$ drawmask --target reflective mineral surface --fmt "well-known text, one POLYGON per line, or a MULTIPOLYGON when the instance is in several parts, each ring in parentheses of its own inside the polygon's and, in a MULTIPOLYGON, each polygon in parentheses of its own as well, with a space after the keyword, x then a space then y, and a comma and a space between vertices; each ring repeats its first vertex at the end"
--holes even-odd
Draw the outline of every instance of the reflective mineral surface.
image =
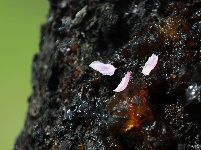
POLYGON ((47 23, 42 26, 41 33, 40 52, 33 58, 32 80, 33 92, 28 101, 29 105, 26 122, 23 130, 16 141, 14 149, 49 149, 72 150, 161 150, 176 149, 180 150, 201 149, 201 61, 201 2, 197 0, 130 0, 126 1, 120 0, 57 0, 50 0, 50 9, 47 23), (97 60, 114 65, 117 69, 113 76, 105 76, 90 68, 88 64, 97 60), (148 76, 142 75, 142 68, 152 54, 156 54, 158 58, 158 63, 148 76), (124 91, 117 93, 113 92, 127 71, 131 71, 132 75, 129 84, 124 91))

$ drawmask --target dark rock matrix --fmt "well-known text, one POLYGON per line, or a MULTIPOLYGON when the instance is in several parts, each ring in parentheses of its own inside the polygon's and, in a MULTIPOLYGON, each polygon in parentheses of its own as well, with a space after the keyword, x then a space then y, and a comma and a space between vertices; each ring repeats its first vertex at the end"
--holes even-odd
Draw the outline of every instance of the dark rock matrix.
POLYGON ((119 150, 195 150, 201 149, 201 59, 200 53, 201 49, 201 2, 197 0, 49 0, 50 6, 47 22, 41 27, 40 52, 33 57, 32 74, 32 85, 33 91, 28 101, 29 106, 24 127, 14 146, 14 150, 119 150), (113 76, 105 76, 89 67, 89 64, 96 60, 111 64, 118 68, 113 76), (159 59, 157 66, 151 72, 147 77, 141 73, 142 68, 147 60, 152 54, 158 55, 159 59), (117 93, 113 92, 127 71, 132 71, 132 76, 128 85, 124 91, 117 93))

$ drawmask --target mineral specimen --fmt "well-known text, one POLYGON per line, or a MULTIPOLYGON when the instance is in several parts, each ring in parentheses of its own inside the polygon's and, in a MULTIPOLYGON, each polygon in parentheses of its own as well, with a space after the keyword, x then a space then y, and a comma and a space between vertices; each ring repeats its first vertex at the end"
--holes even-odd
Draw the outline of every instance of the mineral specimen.
POLYGON ((40 52, 33 58, 32 75, 32 82, 33 92, 28 100, 29 106, 24 127, 15 144, 14 149, 19 150, 33 149, 88 150, 134 150, 163 150, 176 149, 180 150, 201 149, 201 59, 200 55, 201 43, 201 4, 200 0, 105 0, 50 0, 50 8, 48 21, 42 27, 41 31, 40 52), (89 65, 93 60, 110 61, 118 68, 112 76, 103 76, 99 73, 93 73, 89 65), (142 74, 142 67, 151 54, 157 54, 160 60, 148 76, 142 74), (113 91, 122 80, 122 72, 132 71, 132 76, 127 87, 122 91, 117 93, 113 91))

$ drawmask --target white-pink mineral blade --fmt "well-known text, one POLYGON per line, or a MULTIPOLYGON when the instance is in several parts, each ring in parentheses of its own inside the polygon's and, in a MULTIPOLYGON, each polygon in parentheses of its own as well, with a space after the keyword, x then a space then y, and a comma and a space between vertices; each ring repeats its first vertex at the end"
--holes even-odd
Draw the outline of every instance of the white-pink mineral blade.
POLYGON ((113 65, 109 64, 105 64, 99 61, 96 61, 92 62, 89 66, 95 70, 98 71, 104 75, 108 75, 112 76, 117 68, 116 69, 113 65))
POLYGON ((127 86, 129 82, 131 74, 131 72, 127 72, 127 73, 123 79, 122 77, 122 80, 115 90, 112 91, 116 92, 120 92, 124 90, 127 86))
POLYGON ((149 75, 150 72, 152 72, 150 71, 154 69, 158 61, 158 56, 154 54, 151 55, 153 56, 149 57, 149 58, 147 62, 146 62, 144 67, 143 68, 142 73, 145 75, 149 75))

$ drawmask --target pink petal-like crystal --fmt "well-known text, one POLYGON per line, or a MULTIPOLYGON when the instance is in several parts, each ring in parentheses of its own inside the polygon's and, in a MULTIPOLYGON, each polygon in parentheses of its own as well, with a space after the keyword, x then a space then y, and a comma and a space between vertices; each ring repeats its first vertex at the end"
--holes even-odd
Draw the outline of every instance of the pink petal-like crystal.
POLYGON ((123 79, 122 77, 122 80, 115 90, 112 91, 116 92, 120 92, 124 90, 127 86, 131 75, 131 72, 127 72, 127 73, 123 79))
POLYGON ((109 64, 105 64, 99 61, 96 61, 92 62, 89 66, 95 70, 98 71, 104 75, 108 75, 112 76, 117 68, 116 69, 113 65, 109 64))
POLYGON ((151 55, 153 56, 149 57, 149 58, 147 62, 146 62, 144 67, 143 68, 142 73, 145 75, 149 75, 150 72, 152 72, 150 71, 154 69, 158 61, 158 56, 154 54, 151 55))

